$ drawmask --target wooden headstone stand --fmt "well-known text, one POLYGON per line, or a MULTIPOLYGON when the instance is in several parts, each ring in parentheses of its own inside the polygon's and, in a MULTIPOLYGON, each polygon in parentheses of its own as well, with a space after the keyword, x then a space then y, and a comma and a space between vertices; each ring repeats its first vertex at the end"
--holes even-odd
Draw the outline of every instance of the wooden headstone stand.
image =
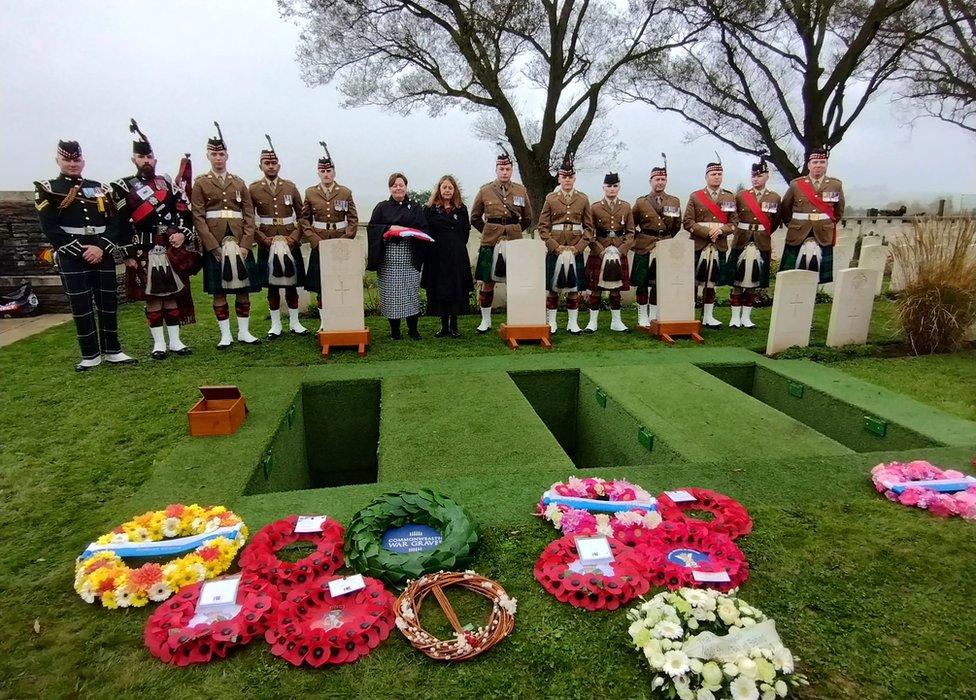
POLYGON ((510 325, 502 323, 500 327, 500 336, 508 345, 511 349, 516 350, 519 346, 519 341, 538 341, 544 348, 552 350, 551 337, 551 333, 548 324, 534 325, 510 325))
POLYGON ((322 356, 327 360, 332 347, 357 347, 359 357, 364 357, 371 340, 371 331, 367 328, 359 330, 335 331, 319 331, 318 338, 322 351, 322 356))
POLYGON ((702 344, 704 340, 700 333, 701 327, 701 322, 697 320, 661 322, 653 320, 648 327, 638 326, 638 330, 655 337, 659 338, 669 345, 673 345, 675 336, 685 336, 690 337, 697 343, 702 344))

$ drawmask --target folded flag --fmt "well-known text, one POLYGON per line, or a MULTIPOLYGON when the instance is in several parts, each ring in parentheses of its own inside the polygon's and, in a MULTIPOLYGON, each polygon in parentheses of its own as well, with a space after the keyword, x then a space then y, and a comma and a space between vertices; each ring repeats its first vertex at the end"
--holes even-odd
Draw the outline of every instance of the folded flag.
POLYGON ((384 239, 401 238, 401 239, 414 238, 421 241, 429 242, 433 242, 434 239, 426 233, 417 229, 397 226, 393 226, 383 235, 384 239))

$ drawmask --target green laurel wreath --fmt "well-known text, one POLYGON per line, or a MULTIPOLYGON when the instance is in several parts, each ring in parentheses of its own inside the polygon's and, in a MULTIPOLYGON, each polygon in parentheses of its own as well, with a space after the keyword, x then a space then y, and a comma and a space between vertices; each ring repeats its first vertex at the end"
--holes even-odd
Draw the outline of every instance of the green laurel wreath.
POLYGON ((478 534, 470 515, 456 502, 429 489, 422 489, 416 492, 395 492, 381 495, 356 514, 346 532, 346 550, 347 564, 359 572, 392 584, 403 584, 426 573, 455 570, 463 567, 472 559, 472 551, 478 542, 478 534), (386 550, 381 545, 382 536, 388 530, 409 523, 415 523, 427 525, 439 531, 443 538, 441 544, 433 550, 413 553, 397 553, 386 550))

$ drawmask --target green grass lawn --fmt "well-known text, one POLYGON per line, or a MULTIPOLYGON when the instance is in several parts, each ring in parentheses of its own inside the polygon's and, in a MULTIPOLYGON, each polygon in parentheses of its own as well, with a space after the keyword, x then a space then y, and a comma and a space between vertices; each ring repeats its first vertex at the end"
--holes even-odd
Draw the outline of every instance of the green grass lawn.
MULTIPOLYGON (((365 362, 343 350, 323 364, 311 339, 291 338, 218 353, 212 312, 200 295, 197 325, 183 332, 195 355, 152 363, 141 308, 127 305, 120 321, 125 347, 143 358, 139 366, 73 373, 76 350, 71 326, 63 326, 0 350, 2 440, 0 444, 0 623, 0 696, 288 697, 306 695, 381 697, 645 697, 650 693, 644 660, 627 645, 625 613, 585 613, 555 602, 532 579, 531 566, 555 531, 531 515, 541 491, 575 472, 560 435, 531 409, 527 391, 506 379, 508 371, 578 366, 588 381, 604 382, 619 421, 638 416, 659 421, 675 455, 665 463, 590 469, 583 473, 629 478, 651 491, 697 484, 739 498, 756 521, 753 534, 741 542, 752 571, 741 595, 771 616, 812 682, 801 698, 967 698, 975 685, 972 563, 976 557, 973 523, 941 520, 890 504, 872 491, 866 472, 879 461, 896 455, 845 450, 768 407, 694 372, 690 362, 750 361, 747 350, 763 348, 769 311, 756 310, 758 329, 707 331, 705 348, 683 341, 668 349, 638 333, 572 337, 559 332, 552 353, 528 346, 512 354, 494 334, 475 336, 472 317, 462 319, 463 340, 433 339, 434 319, 423 321, 424 341, 388 341, 383 318, 369 318, 375 341, 365 362), (170 499, 218 499, 239 512, 252 529, 291 512, 325 512, 346 522, 378 492, 426 484, 457 499, 476 516, 483 539, 474 564, 478 572, 499 580, 520 602, 514 635, 473 663, 437 665, 410 647, 398 632, 364 660, 338 669, 298 670, 271 656, 262 641, 207 667, 173 669, 150 657, 141 640, 149 608, 108 611, 84 604, 71 588, 74 557, 95 537, 145 508, 162 508, 170 499), (255 465, 301 381, 321 382, 380 377, 385 392, 379 426, 381 483, 243 496, 255 465), (185 412, 195 399, 197 386, 213 383, 240 384, 253 412, 233 439, 188 439, 185 412), (701 442, 691 426, 668 430, 668 419, 696 420, 682 403, 680 375, 727 398, 701 442), (782 433, 789 427, 803 447, 792 454, 782 433), (747 406, 748 424, 740 427, 734 405, 747 406), (734 459, 723 458, 722 427, 734 459), (487 411, 470 394, 482 390, 487 411), (494 456, 494 434, 505 437, 494 456)), ((945 357, 859 360, 835 364, 863 395, 871 394, 860 378, 966 419, 976 419, 974 352, 945 357)), ((976 443, 898 452, 959 468, 968 464, 976 443)), ((889 302, 878 302, 871 340, 897 340, 889 302)), ((817 307, 813 341, 823 343, 829 308, 817 307)), ((253 331, 263 336, 264 301, 255 301, 253 331)), ((902 400, 880 391, 879 412, 902 400)), ((903 414, 930 410, 905 399, 903 414)), ((931 425, 952 420, 931 410, 931 425)))

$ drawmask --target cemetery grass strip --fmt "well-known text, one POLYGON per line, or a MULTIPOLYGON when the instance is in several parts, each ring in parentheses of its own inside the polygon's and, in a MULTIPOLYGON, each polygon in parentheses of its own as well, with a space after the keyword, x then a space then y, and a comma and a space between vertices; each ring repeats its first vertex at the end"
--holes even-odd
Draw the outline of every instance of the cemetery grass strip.
MULTIPOLYGON (((582 367, 582 377, 608 372, 606 367, 666 363, 688 373, 682 362, 752 362, 755 355, 719 343, 761 346, 765 331, 749 336, 725 329, 711 336, 705 348, 662 348, 635 334, 559 335, 560 349, 548 354, 529 347, 510 354, 495 336, 474 336, 475 318, 464 318, 462 341, 382 342, 363 363, 347 352, 324 366, 310 355, 308 339, 291 338, 217 355, 208 300, 198 296, 199 325, 185 332, 196 355, 74 375, 74 329, 59 327, 0 351, 3 399, 0 403, 0 520, 4 533, 0 554, 0 696, 195 697, 332 695, 370 697, 436 697, 512 697, 543 698, 597 696, 629 698, 648 694, 648 678, 640 657, 628 649, 623 615, 586 613, 554 603, 532 579, 531 564, 553 535, 551 526, 530 516, 541 490, 575 472, 553 436, 543 440, 542 421, 503 376, 507 371, 582 367), (422 657, 397 635, 360 663, 319 674, 291 670, 258 643, 225 661, 189 671, 167 667, 152 660, 140 641, 148 609, 107 612, 80 602, 71 587, 73 559, 94 536, 141 509, 161 507, 168 498, 210 499, 234 508, 253 529, 290 512, 326 512, 346 521, 378 492, 432 484, 473 512, 483 535, 474 566, 519 598, 519 619, 512 637, 472 664, 439 665, 422 657), (504 429, 524 453, 524 469, 515 469, 516 453, 505 455, 506 469, 492 472, 492 455, 460 448, 444 452, 431 442, 423 469, 423 443, 403 445, 417 468, 395 481, 316 490, 245 494, 251 474, 239 465, 255 465, 299 390, 299 383, 400 376, 440 375, 412 386, 418 401, 440 406, 430 428, 442 434, 458 419, 449 384, 464 372, 488 373, 486 401, 519 417, 504 429), (254 408, 239 436, 191 442, 185 436, 185 413, 200 384, 239 383, 254 408)), ((966 697, 976 682, 970 651, 976 619, 958 612, 969 608, 975 592, 970 566, 976 555, 972 524, 892 506, 871 489, 867 471, 882 458, 927 458, 944 467, 964 468, 976 449, 973 445, 876 454, 764 455, 762 447, 780 436, 758 424, 747 439, 759 445, 759 455, 731 460, 699 453, 693 462, 582 470, 578 473, 632 479, 651 491, 692 483, 740 499, 756 521, 754 533, 742 543, 752 568, 742 595, 776 619, 781 633, 800 657, 813 685, 802 698, 966 697)), ((971 352, 948 358, 845 362, 840 369, 971 419, 972 402, 926 397, 926 386, 947 397, 976 397, 971 352)), ((130 304, 121 314, 126 347, 144 356, 148 345, 142 309, 130 304)), ((401 412, 383 428, 400 437, 424 429, 425 417, 401 412)), ((813 336, 822 342, 826 329, 825 307, 818 307, 821 328, 813 336)), ((617 400, 620 421, 638 410, 617 400)), ((256 298, 254 318, 259 331, 264 302, 256 298)), ((385 334, 385 319, 370 318, 375 333, 385 334)), ((685 396, 675 386, 668 399, 680 403, 685 396)), ((490 428, 472 439, 483 449, 490 428)), ((437 323, 429 318, 421 328, 429 335, 437 323)), ((768 310, 759 310, 760 323, 768 324, 768 310)))

